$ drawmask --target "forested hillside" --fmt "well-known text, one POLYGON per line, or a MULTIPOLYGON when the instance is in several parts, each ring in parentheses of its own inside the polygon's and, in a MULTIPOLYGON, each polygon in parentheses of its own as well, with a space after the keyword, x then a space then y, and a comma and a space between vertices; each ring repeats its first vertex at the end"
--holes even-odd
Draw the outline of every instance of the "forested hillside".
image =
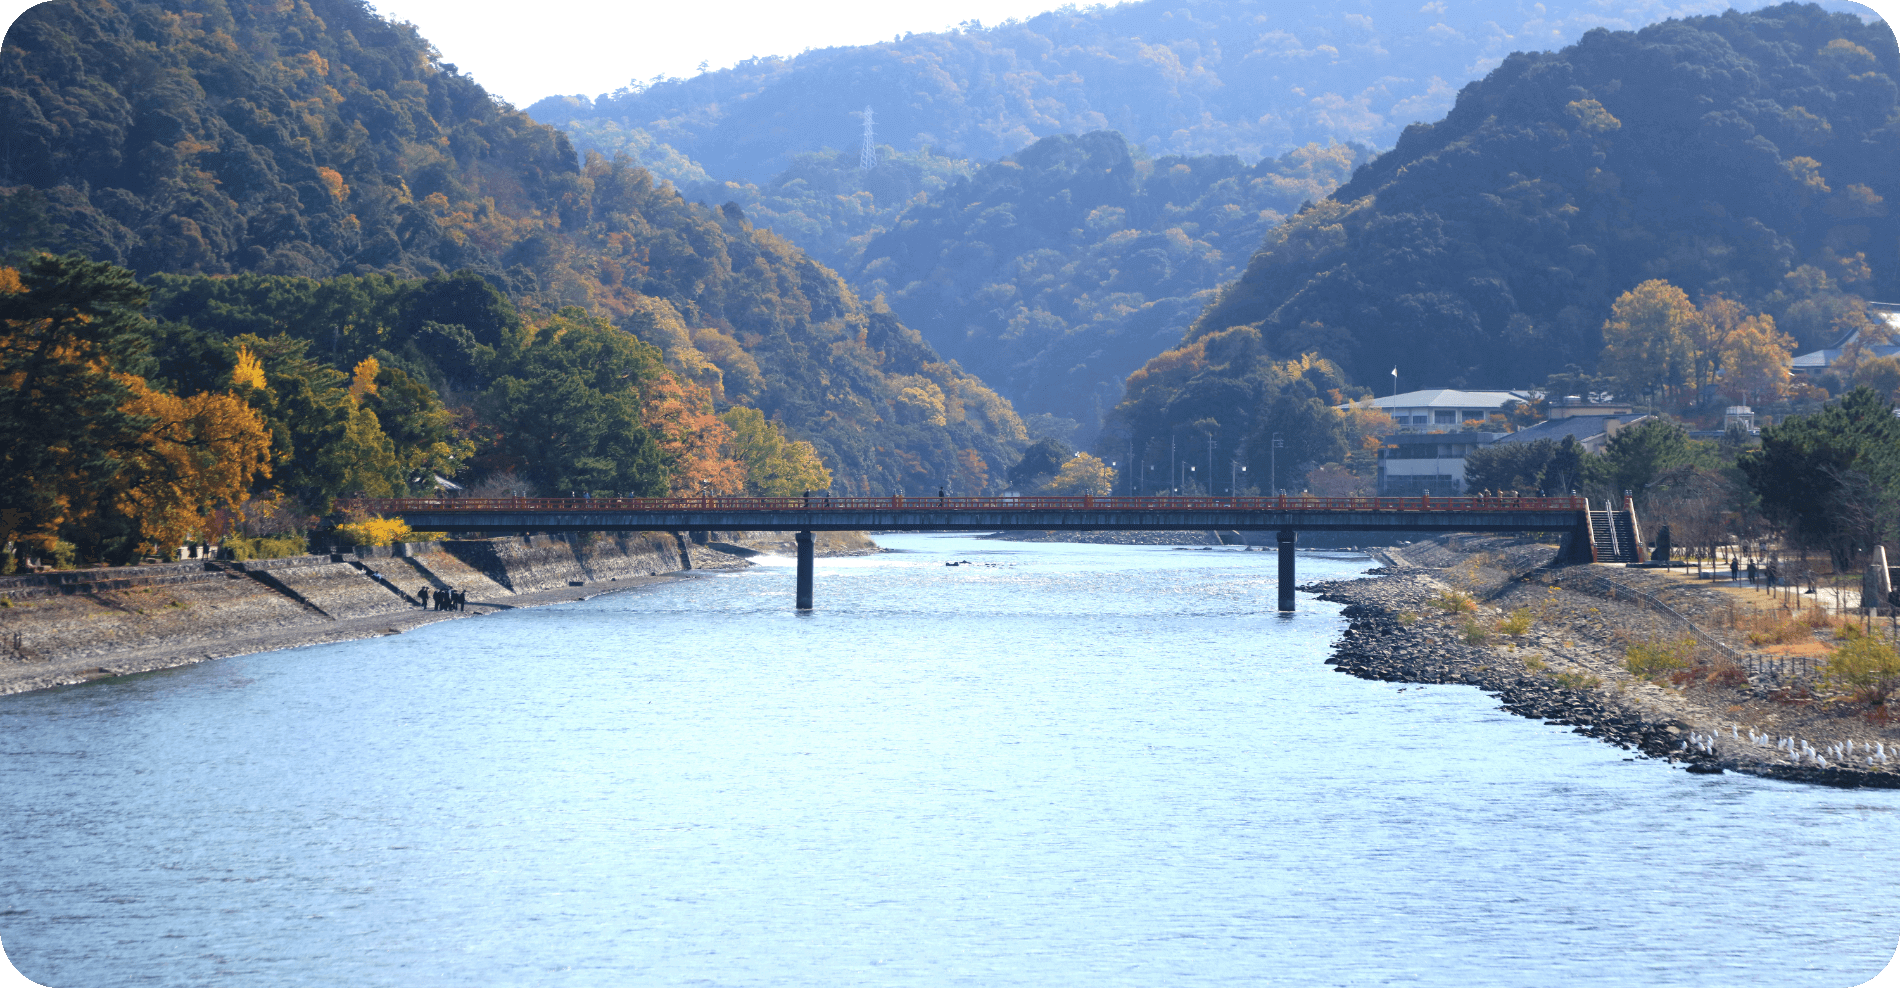
POLYGON ((1635 32, 1596 31, 1562 51, 1516 55, 1463 93, 1444 121, 1409 127, 1396 145, 1329 197, 1271 232, 1243 275, 1199 318, 1182 347, 1162 355, 1132 378, 1113 430, 1142 444, 1197 427, 1233 451, 1255 427, 1273 396, 1246 369, 1315 352, 1337 363, 1354 383, 1389 387, 1394 364, 1407 388, 1536 386, 1573 364, 1586 376, 1603 359, 1624 390, 1646 387, 1714 400, 1721 339, 1696 343, 1694 332, 1760 337, 1758 350, 1785 333, 1804 348, 1829 343, 1848 329, 1870 327, 1862 299, 1894 299, 1900 277, 1900 228, 1889 201, 1900 189, 1893 164, 1900 149, 1900 55, 1887 25, 1789 4, 1755 13, 1664 22, 1635 32))
POLYGON ((879 140, 907 154, 925 150, 987 163, 1053 134, 1116 130, 1152 155, 1236 154, 1249 163, 1311 143, 1359 143, 1388 148, 1405 125, 1442 116, 1460 87, 1516 51, 1560 47, 1596 26, 1627 30, 1674 15, 1719 12, 1721 0, 1634 0, 1402 4, 1262 4, 1240 0, 1152 0, 1118 5, 1063 9, 986 29, 973 22, 950 32, 907 35, 884 43, 808 51, 794 58, 761 58, 687 79, 641 81, 611 95, 548 97, 528 109, 538 120, 561 125, 582 149, 624 150, 676 182, 710 177, 764 183, 804 152, 858 147, 862 107, 873 106, 879 140))
POLYGON ((1123 379, 1152 355, 1175 344, 1218 286, 1234 277, 1271 227, 1330 191, 1371 155, 1350 145, 1310 146, 1250 166, 1233 156, 1168 157, 1137 161, 1116 132, 1044 139, 938 192, 925 194, 840 266, 862 293, 881 295, 901 318, 1013 401, 1020 412, 1074 419, 1083 426, 1077 440, 1090 442, 1103 415, 1120 400, 1123 379))
MULTIPOLYGON (((840 491, 877 492, 951 484, 973 490, 1014 462, 1023 431, 1009 404, 946 362, 885 308, 861 303, 839 278, 778 236, 753 228, 741 211, 692 205, 626 160, 578 159, 564 135, 489 97, 475 82, 439 60, 412 26, 388 22, 359 0, 307 0, 260 6, 212 0, 104 0, 40 5, 17 22, 0 53, 0 245, 11 255, 72 251, 149 276, 250 274, 292 280, 246 283, 241 304, 254 336, 291 333, 316 361, 346 374, 365 355, 381 352, 427 380, 461 416, 468 441, 506 446, 497 406, 479 401, 505 377, 524 382, 554 366, 529 355, 538 347, 605 328, 651 343, 667 372, 656 380, 704 390, 711 407, 754 406, 822 454, 840 491), (438 312, 410 287, 334 288, 336 278, 438 279, 464 270, 507 295, 475 306, 511 310, 499 324, 446 303, 438 312), (323 291, 368 292, 372 303, 315 320, 295 306, 323 291), (511 356, 486 327, 517 321, 521 351, 511 356)), ((172 300, 209 291, 159 284, 167 319, 219 323, 220 298, 195 311, 174 310, 172 300)), ((652 414, 657 384, 640 397, 652 414)))
POLYGON ((1105 412, 1119 400, 1124 377, 1152 355, 1177 343, 1217 286, 1235 277, 1269 228, 1344 182, 1371 153, 1354 145, 1310 146, 1252 165, 1228 155, 1138 157, 1115 131, 1045 138, 1013 156, 981 166, 924 152, 905 155, 886 147, 875 170, 861 171, 855 156, 811 152, 765 186, 734 182, 687 184, 685 195, 740 204, 753 222, 786 236, 845 277, 862 297, 882 297, 906 324, 920 331, 935 348, 1006 396, 1024 416, 1049 416, 1074 423, 1076 441, 1090 442, 1105 412))

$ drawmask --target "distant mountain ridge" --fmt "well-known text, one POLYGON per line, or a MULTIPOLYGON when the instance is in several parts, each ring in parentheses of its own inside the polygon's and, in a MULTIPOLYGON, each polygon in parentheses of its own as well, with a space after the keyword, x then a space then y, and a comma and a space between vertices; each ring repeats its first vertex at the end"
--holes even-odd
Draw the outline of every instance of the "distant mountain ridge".
POLYGON ((664 177, 686 182, 710 177, 763 183, 805 152, 857 148, 862 107, 874 106, 878 139, 904 153, 930 148, 948 156, 991 162, 1052 134, 1115 130, 1151 155, 1234 154, 1251 163, 1310 143, 1391 146, 1406 125, 1443 116, 1459 88, 1518 51, 1560 47, 1593 28, 1632 29, 1673 16, 1716 13, 1730 6, 1720 0, 1636 0, 1516 2, 1273 4, 1244 0, 1150 0, 1107 7, 1068 8, 989 28, 909 35, 878 44, 818 49, 790 58, 761 58, 693 77, 638 84, 601 97, 550 96, 527 108, 536 119, 562 127, 582 150, 626 151, 664 177))

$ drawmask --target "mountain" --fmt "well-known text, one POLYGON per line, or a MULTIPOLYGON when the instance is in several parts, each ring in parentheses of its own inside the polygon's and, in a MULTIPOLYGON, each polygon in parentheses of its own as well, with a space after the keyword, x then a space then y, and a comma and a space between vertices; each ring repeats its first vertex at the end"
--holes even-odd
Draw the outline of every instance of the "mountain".
POLYGON ((1076 420, 1079 442, 1090 442, 1104 414, 1121 399, 1123 380, 1153 354, 1173 346, 1219 285, 1234 278, 1267 232, 1307 203, 1324 196, 1372 156, 1364 148, 1308 146, 1250 166, 1230 154, 1137 159, 1115 131, 1045 139, 938 192, 924 193, 840 267, 863 294, 881 296, 902 319, 1009 398, 1021 413, 1076 420))
MULTIPOLYGON (((73 251, 151 274, 428 279, 466 270, 505 294, 534 326, 547 326, 566 307, 580 308, 562 326, 599 318, 656 346, 679 378, 707 389, 719 407, 754 406, 818 449, 843 492, 870 493, 951 485, 973 490, 1014 462, 1024 432, 1008 403, 943 359, 885 307, 860 301, 839 278, 782 238, 754 227, 740 210, 693 205, 626 159, 578 158, 565 135, 494 99, 435 53, 413 26, 389 22, 360 0, 310 0, 270 5, 207 0, 102 0, 40 5, 14 23, 0 58, 0 251, 73 251)), ((406 313, 403 327, 444 326, 432 339, 456 340, 454 317, 406 313)), ((385 334, 392 326, 352 325, 331 332, 385 334)))
POLYGON ((656 79, 599 96, 552 96, 528 108, 536 119, 561 126, 580 148, 627 152, 671 180, 725 179, 762 183, 789 167, 798 153, 859 147, 863 108, 870 105, 878 139, 904 153, 929 149, 954 158, 991 162, 1052 134, 1116 130, 1151 155, 1234 154, 1251 163, 1311 143, 1355 143, 1388 148, 1406 124, 1442 116, 1463 84, 1498 65, 1513 51, 1559 46, 1596 27, 1631 29, 1670 16, 1721 11, 1721 0, 1548 0, 1544 2, 1274 3, 1245 0, 1148 0, 1136 3, 1059 10, 989 28, 970 21, 959 30, 903 36, 884 43, 810 50, 793 58, 760 58, 686 79, 656 79))
POLYGON ((1752 13, 1667 21, 1632 32, 1593 31, 1560 52, 1518 53, 1464 91, 1443 121, 1407 127, 1394 149, 1359 170, 1347 184, 1271 232, 1242 275, 1197 319, 1184 342, 1134 375, 1109 431, 1139 444, 1160 441, 1196 422, 1231 452, 1265 419, 1272 396, 1258 381, 1258 369, 1313 353, 1341 367, 1350 381, 1385 385, 1395 364, 1408 387, 1494 387, 1539 384, 1573 364, 1587 374, 1604 350, 1604 326, 1624 293, 1674 298, 1724 296, 1704 309, 1766 313, 1805 347, 1830 342, 1845 328, 1867 325, 1861 299, 1893 298, 1900 285, 1900 221, 1888 203, 1900 190, 1892 164, 1900 150, 1900 54, 1889 26, 1792 3, 1752 13))

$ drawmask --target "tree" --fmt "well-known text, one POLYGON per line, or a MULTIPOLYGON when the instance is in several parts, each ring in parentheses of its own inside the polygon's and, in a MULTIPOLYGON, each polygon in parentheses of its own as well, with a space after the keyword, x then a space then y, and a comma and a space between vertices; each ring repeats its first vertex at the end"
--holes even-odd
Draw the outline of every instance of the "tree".
POLYGON ((795 496, 807 491, 828 490, 833 479, 810 442, 789 440, 777 424, 767 420, 758 409, 735 407, 719 417, 733 431, 725 454, 744 467, 744 493, 751 496, 795 496))
POLYGON ((1030 445, 1024 452, 1020 460, 1008 470, 1006 476, 1011 485, 1017 487, 1031 486, 1040 478, 1056 475, 1073 453, 1065 444, 1053 438, 1046 437, 1030 445))
POLYGON ((1723 337, 1721 354, 1722 388, 1731 400, 1742 405, 1779 400, 1788 387, 1794 344, 1793 338, 1778 331, 1772 317, 1764 313, 1735 321, 1723 337))
POLYGON ((130 456, 127 467, 115 480, 111 506, 137 524, 140 538, 162 554, 186 541, 220 536, 214 516, 222 509, 236 509, 247 500, 254 479, 269 477, 270 435, 261 417, 241 399, 229 394, 205 392, 184 398, 148 389, 142 380, 132 380, 134 395, 126 410, 151 421, 139 449, 130 456))
POLYGON ((17 541, 48 552, 64 531, 83 524, 98 513, 103 497, 141 448, 155 420, 133 404, 146 362, 146 291, 123 269, 79 257, 40 255, 22 271, 0 267, 0 543, 17 541))
POLYGON ((1299 399, 1282 393, 1257 418, 1258 424, 1246 442, 1250 471, 1263 479, 1267 490, 1289 487, 1292 478, 1302 477, 1319 464, 1342 462, 1353 452, 1345 416, 1325 402, 1315 398, 1299 399), (1283 445, 1270 454, 1276 432, 1283 445), (1270 475, 1275 468, 1279 471, 1279 479, 1270 475))
POLYGON ((1112 493, 1115 480, 1115 473, 1108 463, 1088 453, 1076 453, 1063 463, 1061 467, 1042 491, 1047 494, 1070 496, 1088 495, 1103 496, 1112 493))
POLYGON ((577 309, 568 308, 541 327, 512 372, 497 379, 477 400, 479 414, 496 430, 489 465, 496 469, 516 469, 541 490, 556 493, 587 491, 602 495, 665 496, 672 488, 664 451, 645 421, 642 390, 665 374, 657 349, 577 309))
MULTIPOLYGON (((1796 416, 1762 430, 1762 447, 1744 453, 1737 463, 1761 500, 1762 513, 1801 545, 1843 547, 1839 494, 1850 471, 1863 477, 1854 484, 1865 488, 1849 498, 1860 503, 1871 497, 1891 501, 1900 490, 1900 419, 1895 418, 1890 401, 1864 386, 1808 416, 1796 416)), ((1853 560, 1837 555, 1836 564, 1844 568, 1853 560)))
POLYGON ((1708 444, 1692 440, 1678 423, 1659 418, 1651 418, 1623 429, 1610 439, 1600 457, 1587 461, 1586 474, 1601 487, 1613 502, 1619 502, 1624 491, 1631 491, 1640 502, 1648 499, 1652 483, 1664 472, 1681 466, 1715 466, 1716 458, 1708 444))
POLYGON ((1611 317, 1603 325, 1605 346, 1599 358, 1599 367, 1615 377, 1630 393, 1653 389, 1661 391, 1696 380, 1700 360, 1692 342, 1692 328, 1700 335, 1697 309, 1682 290, 1664 280, 1653 278, 1622 294, 1614 301, 1611 317))

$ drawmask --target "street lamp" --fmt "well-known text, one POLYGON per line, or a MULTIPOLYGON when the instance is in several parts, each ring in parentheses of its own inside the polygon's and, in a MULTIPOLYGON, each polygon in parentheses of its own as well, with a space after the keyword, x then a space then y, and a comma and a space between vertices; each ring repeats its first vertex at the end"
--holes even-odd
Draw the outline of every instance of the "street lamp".
POLYGON ((1269 495, 1273 494, 1277 489, 1277 450, 1284 447, 1280 432, 1273 432, 1270 447, 1270 482, 1269 495))

